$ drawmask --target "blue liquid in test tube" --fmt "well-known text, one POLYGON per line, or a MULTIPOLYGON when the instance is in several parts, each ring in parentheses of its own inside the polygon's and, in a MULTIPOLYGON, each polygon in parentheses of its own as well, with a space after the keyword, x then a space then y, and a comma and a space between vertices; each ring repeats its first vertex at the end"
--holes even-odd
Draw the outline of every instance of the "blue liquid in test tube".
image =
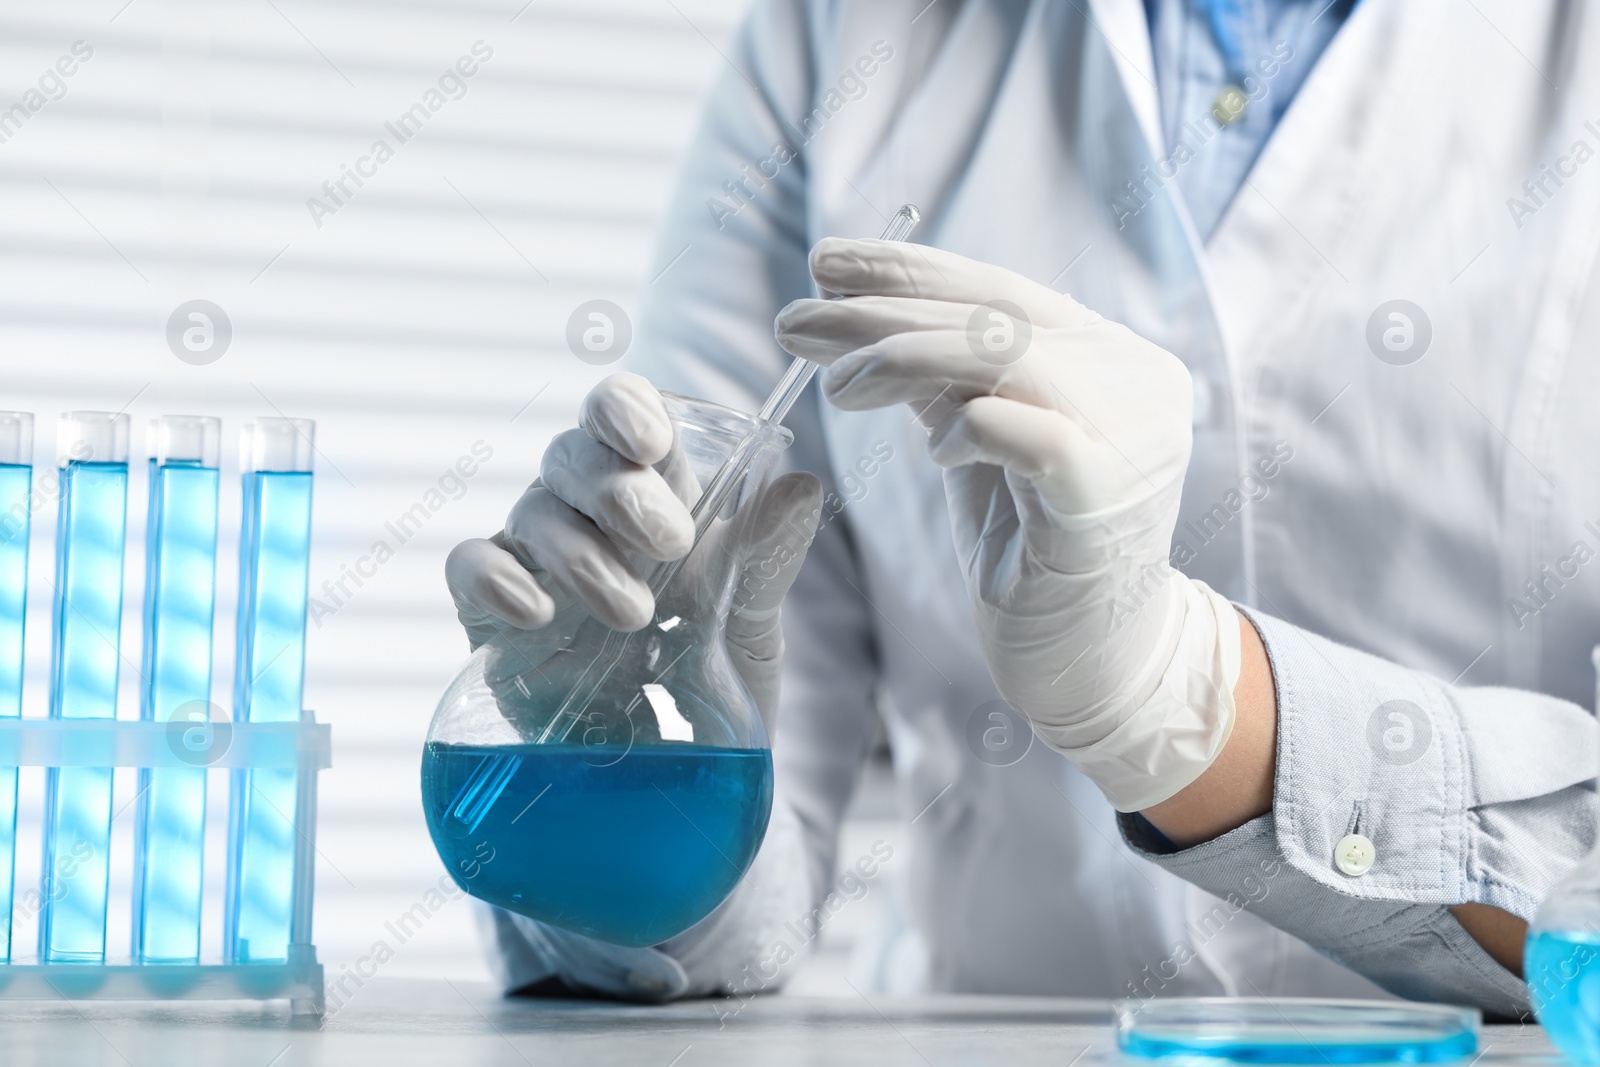
POLYGON ((171 415, 152 423, 146 572, 144 670, 141 718, 169 723, 168 741, 174 752, 193 766, 141 770, 134 883, 135 902, 134 959, 147 963, 195 963, 199 962, 207 766, 213 759, 210 693, 218 506, 220 422, 213 418, 171 415))
MULTIPOLYGON (((298 722, 301 717, 308 587, 312 490, 311 458, 314 422, 270 417, 245 428, 238 637, 234 717, 248 722, 298 722)), ((271 769, 235 772, 225 952, 231 963, 280 962, 287 959, 292 915, 297 779, 296 771, 271 769)))
MULTIPOLYGON (((33 439, 33 415, 20 412, 0 412, 0 718, 20 718, 22 699, 28 551, 31 522, 31 486, 33 439)), ((11 926, 15 861, 17 769, 3 766, 0 770, 0 963, 11 959, 11 926)))
MULTIPOLYGON (((58 441, 62 468, 58 528, 50 711, 53 718, 115 719, 119 660, 128 465, 128 415, 75 411, 61 417, 58 441)), ((48 771, 39 955, 47 962, 104 962, 113 776, 112 768, 66 767, 48 771)))

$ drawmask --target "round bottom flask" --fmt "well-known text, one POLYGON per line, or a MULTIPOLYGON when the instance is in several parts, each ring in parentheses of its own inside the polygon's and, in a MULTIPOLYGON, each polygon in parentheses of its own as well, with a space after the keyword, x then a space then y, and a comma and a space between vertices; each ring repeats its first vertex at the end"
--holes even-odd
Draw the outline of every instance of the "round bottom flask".
POLYGON ((1575 1064, 1600 1065, 1600 861, 1593 852, 1556 885, 1540 908, 1530 929, 1524 955, 1524 974, 1537 1017, 1554 1043, 1575 1064))
MULTIPOLYGON (((1537 913, 1529 931, 1524 958, 1524 975, 1536 1015, 1550 1038, 1572 1063, 1600 1066, 1600 844, 1554 886, 1537 913)), ((1600 646, 1592 654, 1596 669, 1600 673, 1600 646)))
POLYGON ((555 926, 624 946, 657 945, 702 920, 726 898, 752 863, 766 830, 772 800, 772 761, 762 717, 725 649, 725 623, 750 562, 739 549, 776 458, 792 439, 788 431, 709 402, 663 394, 675 429, 675 447, 657 468, 687 504, 708 497, 697 513, 697 544, 682 562, 666 566, 632 559, 657 593, 656 614, 644 629, 631 633, 612 631, 575 604, 562 605, 551 625, 537 631, 506 630, 476 650, 440 701, 423 751, 422 792, 429 831, 448 871, 464 891, 493 904, 555 926))

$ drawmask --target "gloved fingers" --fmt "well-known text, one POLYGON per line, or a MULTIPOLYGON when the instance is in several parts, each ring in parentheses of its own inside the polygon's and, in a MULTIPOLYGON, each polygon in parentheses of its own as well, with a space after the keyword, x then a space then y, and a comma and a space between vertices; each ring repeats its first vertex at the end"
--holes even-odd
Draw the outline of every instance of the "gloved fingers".
POLYGON ((617 373, 601 381, 587 395, 580 410, 579 427, 591 438, 636 464, 655 467, 679 499, 688 503, 698 498, 700 489, 689 463, 680 446, 677 430, 671 421, 659 391, 646 378, 630 373, 617 373))
POLYGON ((702 488, 695 474, 691 460, 681 446, 676 427, 674 425, 674 440, 666 457, 652 466, 659 473, 676 497, 686 506, 692 506, 700 497, 702 488))
MULTIPOLYGON (((1097 419, 1085 413, 1094 409, 1093 398, 1080 394, 1066 412, 1000 397, 978 397, 960 406, 928 433, 928 455, 946 470, 978 463, 1005 468, 1010 483, 1022 478, 1041 508, 1028 507, 1023 493, 1013 499, 1026 518, 1037 518, 1052 526, 1061 526, 1127 509, 1181 484, 1190 457, 1186 423, 1178 432, 1150 432, 1150 417, 1114 421, 1115 411, 1101 410, 1097 419)), ((1037 535, 1033 523, 1023 524, 1037 535)))
POLYGON ((633 631, 650 622, 655 602, 646 583, 613 540, 589 518, 536 482, 514 506, 505 527, 505 546, 523 565, 545 571, 547 584, 581 602, 597 619, 616 630, 633 631))
POLYGON ((580 409, 579 425, 591 438, 636 464, 653 465, 666 458, 675 440, 674 431, 658 391, 648 380, 636 374, 623 372, 611 375, 596 385, 586 396, 580 409))
POLYGON ((964 331, 975 308, 970 305, 894 297, 866 296, 845 300, 802 299, 791 302, 775 317, 774 332, 778 343, 790 353, 825 365, 848 353, 893 335, 924 331, 964 331))
POLYGON ((459 544, 450 552, 445 565, 446 581, 462 622, 476 638, 480 631, 495 630, 492 619, 526 630, 542 628, 552 620, 555 610, 554 601, 512 554, 488 539, 470 539, 459 544))
MULTIPOLYGON (((1192 404, 1187 372, 1176 358, 1119 326, 1108 324, 1094 330, 1036 330, 1025 339, 1025 346, 1009 355, 986 348, 965 331, 921 331, 894 335, 835 359, 822 376, 822 387, 830 403, 847 410, 867 410, 904 402, 957 399, 993 395, 1078 415, 1088 425, 1109 425, 1130 420, 1151 424, 1186 417, 1192 404)), ((1020 334, 1010 339, 1021 346, 1020 334)))
POLYGON ((829 401, 843 410, 867 410, 916 401, 960 400, 1001 391, 1015 380, 1014 389, 1022 396, 1048 405, 1049 397, 1028 397, 1029 377, 975 358, 964 333, 944 330, 895 335, 852 352, 835 361, 822 375, 822 390, 829 401))
POLYGON ((821 482, 812 474, 795 471, 775 479, 757 499, 748 504, 738 536, 742 565, 729 622, 729 640, 735 640, 735 627, 748 634, 751 626, 773 620, 799 569, 815 533, 820 516, 822 497, 821 482))
POLYGON ((1036 326, 1085 326, 1098 320, 1098 316, 1069 297, 1007 269, 936 248, 911 243, 829 237, 818 242, 809 254, 812 275, 822 289, 848 296, 872 295, 906 297, 973 305, 1002 300, 1018 305, 1036 326))
POLYGON ((675 560, 688 552, 693 542, 694 528, 689 509, 657 470, 629 459, 577 428, 558 435, 547 449, 542 460, 540 481, 548 491, 593 521, 610 538, 625 547, 657 560, 675 560))
POLYGON ((1062 475, 1068 465, 1071 451, 1091 444, 1082 427, 1060 412, 1004 398, 987 396, 973 399, 957 408, 945 421, 934 427, 930 435, 930 458, 941 467, 954 468, 982 462, 999 466, 1014 474, 1033 480, 1062 475))
POLYGON ((740 519, 743 562, 740 568, 725 631, 730 657, 761 711, 770 739, 775 733, 783 643, 780 608, 799 571, 819 521, 822 497, 821 484, 814 475, 796 472, 776 478, 740 519))
POLYGON ((912 401, 907 404, 913 415, 925 432, 929 432, 949 419, 953 413, 972 398, 952 398, 948 392, 929 401, 912 401))
MULTIPOLYGON (((1004 468, 1010 480, 1023 479, 1045 510, 1029 509, 1026 518, 1039 519, 1050 525, 1101 515, 1109 509, 1124 508, 1160 493, 1176 479, 1180 483, 1187 460, 1187 449, 1180 449, 1181 455, 1168 456, 1169 446, 1153 447, 1130 427, 1120 441, 1107 437, 1094 425, 1069 414, 1001 397, 985 396, 968 401, 930 431, 930 458, 946 469, 986 463, 1004 468)), ((1015 500, 1020 508, 1025 503, 1019 495, 1015 500)))
POLYGON ((567 986, 636 1001, 665 1001, 681 994, 688 984, 688 977, 681 964, 661 950, 613 945, 514 913, 491 912, 492 923, 508 922, 544 967, 551 971, 567 986))

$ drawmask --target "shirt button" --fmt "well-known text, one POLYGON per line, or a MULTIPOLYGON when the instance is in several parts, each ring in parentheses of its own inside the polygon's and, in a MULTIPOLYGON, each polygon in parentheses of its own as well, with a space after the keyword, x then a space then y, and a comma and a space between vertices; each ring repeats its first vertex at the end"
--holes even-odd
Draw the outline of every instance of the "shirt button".
POLYGON ((1373 844, 1367 837, 1357 834, 1350 834, 1341 839, 1336 846, 1334 856, 1335 865, 1343 874, 1353 877, 1362 876, 1370 870, 1375 859, 1375 849, 1373 844))
POLYGON ((1214 101, 1211 109, 1213 117, 1221 124, 1225 126, 1233 124, 1243 118, 1248 108, 1249 98, 1239 86, 1227 85, 1219 92, 1214 101))

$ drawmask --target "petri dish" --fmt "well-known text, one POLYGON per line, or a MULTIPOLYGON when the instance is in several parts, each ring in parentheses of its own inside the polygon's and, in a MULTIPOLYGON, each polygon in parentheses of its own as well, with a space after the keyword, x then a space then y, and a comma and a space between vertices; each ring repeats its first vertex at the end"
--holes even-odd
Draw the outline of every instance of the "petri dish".
POLYGON ((1221 1060, 1241 1063, 1288 1064, 1448 1063, 1473 1056, 1477 1050, 1481 1018, 1478 1010, 1446 1005, 1375 1001, 1279 998, 1173 998, 1144 1001, 1124 1000, 1114 1003, 1118 1046, 1124 1053, 1151 1060, 1221 1060))

